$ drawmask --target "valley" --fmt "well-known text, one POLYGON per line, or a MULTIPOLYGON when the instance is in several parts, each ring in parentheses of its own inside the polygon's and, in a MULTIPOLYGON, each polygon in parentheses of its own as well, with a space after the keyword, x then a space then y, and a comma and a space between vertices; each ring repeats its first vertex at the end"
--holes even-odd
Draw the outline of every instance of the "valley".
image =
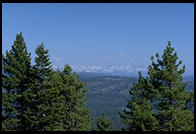
MULTIPOLYGON (((101 116, 101 113, 105 112, 109 120, 112 121, 112 130, 120 131, 121 126, 122 128, 122 124, 120 121, 119 111, 126 107, 127 102, 126 100, 130 98, 129 91, 129 90, 131 86, 134 82, 138 82, 136 77, 115 76, 109 76, 101 74, 85 73, 79 73, 79 79, 87 83, 86 87, 88 88, 87 98, 87 106, 91 109, 91 113, 94 118, 93 125, 95 125, 95 121, 97 117, 101 116)), ((191 76, 187 78, 189 79, 184 78, 184 81, 188 82, 187 83, 187 90, 193 90, 194 88, 193 75, 191 78, 191 76)))

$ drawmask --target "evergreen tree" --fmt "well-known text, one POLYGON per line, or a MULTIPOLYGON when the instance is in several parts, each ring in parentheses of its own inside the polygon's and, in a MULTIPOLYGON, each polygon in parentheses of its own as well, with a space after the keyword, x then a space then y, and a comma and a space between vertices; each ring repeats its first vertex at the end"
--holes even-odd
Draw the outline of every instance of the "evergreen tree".
POLYGON ((130 90, 130 94, 132 97, 128 102, 127 109, 119 113, 123 121, 126 126, 125 130, 146 130, 169 131, 180 131, 182 130, 187 131, 194 130, 193 97, 193 92, 186 91, 186 83, 183 82, 182 74, 183 74, 185 70, 185 65, 180 69, 178 69, 182 62, 182 61, 177 62, 177 54, 171 46, 170 42, 168 42, 168 45, 164 51, 161 60, 158 53, 156 54, 157 60, 156 64, 153 60, 153 56, 151 57, 152 63, 148 69, 148 76, 145 78, 141 76, 141 73, 139 73, 139 79, 137 84, 134 84, 130 90))
POLYGON ((151 84, 150 84, 148 79, 144 79, 141 75, 141 72, 139 72, 139 78, 138 83, 134 83, 129 92, 130 94, 131 96, 132 94, 131 100, 128 101, 127 107, 128 108, 119 113, 122 119, 123 117, 123 123, 127 125, 126 127, 121 130, 134 131, 140 131, 157 130, 159 125, 154 112, 152 111, 152 107, 150 99, 154 97, 152 96, 154 92, 151 84))
POLYGON ((67 108, 66 106, 66 102, 64 100, 64 95, 60 93, 64 89, 65 89, 62 79, 60 75, 61 72, 58 70, 55 72, 53 72, 49 80, 49 87, 45 92, 44 101, 45 102, 40 105, 41 113, 41 115, 42 117, 40 121, 40 124, 42 127, 41 131, 42 130, 46 131, 61 130, 65 131, 65 129, 61 127, 62 125, 62 119, 66 117, 66 113, 65 112, 67 108))
POLYGON ((26 112, 28 111, 29 107, 27 104, 31 101, 29 98, 29 94, 30 90, 29 87, 30 79, 29 81, 31 66, 31 62, 30 53, 27 52, 27 50, 22 33, 18 34, 17 33, 16 39, 14 42, 10 51, 6 51, 6 55, 2 60, 2 67, 3 71, 2 78, 2 103, 3 101, 2 108, 2 124, 3 130, 26 130, 26 127, 29 125, 28 120, 28 116, 26 116, 26 112))
POLYGON ((89 131, 90 129, 91 122, 90 111, 91 110, 86 107, 86 94, 88 90, 89 89, 85 88, 86 84, 78 80, 79 76, 75 73, 72 73, 72 71, 71 67, 67 64, 68 65, 65 65, 64 69, 61 75, 64 85, 64 89, 60 93, 64 95, 65 101, 64 99, 67 108, 65 112, 66 112, 66 118, 63 119, 63 125, 62 125, 65 130, 74 131, 89 131))
POLYGON ((109 131, 111 128, 112 123, 109 121, 108 120, 105 115, 105 113, 102 113, 101 119, 100 117, 99 119, 98 117, 97 122, 96 126, 97 124, 97 128, 93 129, 96 131, 109 131))
POLYGON ((44 118, 42 112, 44 109, 45 97, 45 93, 46 91, 49 87, 49 80, 52 73, 52 68, 51 63, 49 58, 48 49, 47 51, 44 47, 44 45, 43 43, 37 47, 35 51, 36 55, 37 55, 35 58, 35 64, 32 69, 31 73, 31 77, 28 79, 31 79, 31 85, 30 85, 32 90, 31 95, 31 104, 29 104, 31 107, 29 113, 29 117, 32 118, 28 121, 31 122, 31 126, 28 128, 31 130, 43 130, 42 118, 44 118))
POLYGON ((87 90, 87 88, 85 88, 85 83, 82 82, 78 80, 78 75, 75 75, 77 74, 71 72, 72 70, 70 66, 66 64, 62 73, 58 70, 53 74, 49 82, 49 87, 51 88, 45 92, 46 96, 46 102, 44 108, 44 113, 45 119, 44 117, 43 122, 46 123, 44 130, 53 130, 74 131, 86 131, 90 130, 91 119, 89 113, 90 115, 90 111, 85 105, 86 98, 85 97, 87 90))

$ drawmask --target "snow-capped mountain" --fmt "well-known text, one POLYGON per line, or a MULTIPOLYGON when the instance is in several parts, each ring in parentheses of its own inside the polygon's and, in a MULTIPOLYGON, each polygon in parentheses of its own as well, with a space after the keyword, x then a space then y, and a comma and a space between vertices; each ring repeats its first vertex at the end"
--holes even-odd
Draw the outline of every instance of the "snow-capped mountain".
MULTIPOLYGON (((142 67, 135 67, 127 65, 128 66, 111 66, 107 67, 97 66, 71 66, 74 72, 79 72, 94 73, 98 73, 110 75, 129 76, 137 76, 139 70, 140 72, 141 70, 142 74, 146 74, 147 70, 146 68, 142 67)), ((55 69, 59 68, 57 69, 63 70, 63 66, 53 66, 54 70, 55 69)))

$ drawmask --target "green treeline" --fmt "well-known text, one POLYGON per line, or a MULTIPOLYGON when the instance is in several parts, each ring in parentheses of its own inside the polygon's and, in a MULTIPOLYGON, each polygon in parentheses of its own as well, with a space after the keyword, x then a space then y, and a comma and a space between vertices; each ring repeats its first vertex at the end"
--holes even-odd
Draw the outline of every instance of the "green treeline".
MULTIPOLYGON (((91 110, 86 106, 87 94, 88 90, 85 83, 81 81, 76 73, 72 72, 72 69, 67 63, 64 67, 63 71, 58 70, 54 71, 50 62, 48 50, 44 48, 44 44, 39 45, 35 50, 36 56, 34 60, 36 64, 32 65, 31 60, 31 54, 28 52, 22 33, 16 35, 16 39, 14 42, 10 51, 7 50, 5 57, 2 53, 2 130, 7 131, 27 131, 31 130, 40 131, 110 131, 112 123, 107 118, 104 112, 101 117, 97 119, 96 125, 92 126, 93 117, 90 116, 91 110)), ((127 108, 119 112, 120 116, 125 127, 121 129, 125 131, 182 131, 194 131, 194 91, 186 90, 186 83, 183 82, 182 75, 185 70, 185 66, 179 69, 182 61, 177 62, 178 58, 176 53, 169 42, 161 58, 160 58, 159 54, 156 54, 157 61, 155 63, 152 56, 152 63, 148 69, 148 76, 144 78, 139 71, 139 78, 137 82, 133 84, 129 91, 131 97, 128 101, 127 108)))

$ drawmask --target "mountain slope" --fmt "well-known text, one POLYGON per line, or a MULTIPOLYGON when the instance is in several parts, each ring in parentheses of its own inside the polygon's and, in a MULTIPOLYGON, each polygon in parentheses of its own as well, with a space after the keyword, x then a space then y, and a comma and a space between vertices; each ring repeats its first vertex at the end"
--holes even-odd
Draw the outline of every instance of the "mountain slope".
MULTIPOLYGON (((101 116, 101 112, 105 112, 108 118, 113 122, 112 126, 112 130, 118 130, 122 127, 122 123, 120 122, 120 118, 119 113, 118 113, 121 109, 126 107, 127 102, 126 100, 130 98, 129 91, 130 88, 134 82, 137 82, 137 78, 132 77, 112 76, 104 76, 103 74, 83 73, 82 74, 78 74, 80 75, 79 79, 87 83, 87 88, 89 89, 87 95, 88 100, 87 101, 87 106, 91 108, 92 112, 92 116, 96 118, 96 117, 101 116)), ((187 89, 189 90, 193 90, 194 88, 194 82, 192 81, 188 81, 187 84, 187 89)), ((95 123, 95 119, 93 123, 94 125, 95 123)), ((185 81, 188 79, 184 78, 186 79, 185 81)))
MULTIPOLYGON (((87 106, 91 108, 92 112, 92 116, 96 118, 97 117, 101 116, 101 112, 105 112, 108 118, 113 121, 112 128, 114 130, 120 130, 122 123, 120 122, 120 118, 119 113, 118 113, 121 109, 126 107, 126 100, 130 97, 129 93, 129 89, 133 83, 137 81, 137 80, 138 79, 129 77, 111 76, 91 76, 93 77, 87 76, 82 76, 81 75, 80 80, 87 82, 87 87, 89 90, 87 94, 87 98, 88 98, 87 102, 87 106)), ((95 123, 95 119, 93 123, 94 125, 95 123)))

